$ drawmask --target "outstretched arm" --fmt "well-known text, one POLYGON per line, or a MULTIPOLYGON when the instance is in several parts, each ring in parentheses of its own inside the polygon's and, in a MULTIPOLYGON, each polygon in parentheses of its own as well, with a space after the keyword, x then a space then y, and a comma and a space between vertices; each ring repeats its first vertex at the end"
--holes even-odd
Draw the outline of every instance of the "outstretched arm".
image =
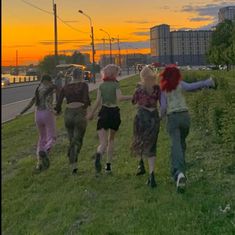
POLYGON ((35 102, 35 97, 33 97, 28 104, 20 113, 21 116, 23 114, 31 108, 35 102))
POLYGON ((116 90, 116 94, 118 101, 125 101, 133 99, 132 98, 132 96, 126 96, 122 95, 121 91, 122 90, 118 89, 116 90))
POLYGON ((180 83, 183 90, 188 91, 194 91, 204 88, 210 88, 215 87, 215 83, 213 79, 210 79, 212 78, 206 80, 194 82, 192 83, 188 83, 184 81, 181 81, 180 83))

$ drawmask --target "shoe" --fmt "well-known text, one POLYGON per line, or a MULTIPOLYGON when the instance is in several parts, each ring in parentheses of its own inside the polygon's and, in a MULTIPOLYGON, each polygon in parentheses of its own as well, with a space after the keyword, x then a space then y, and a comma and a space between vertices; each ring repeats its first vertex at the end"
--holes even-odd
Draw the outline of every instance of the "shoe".
POLYGON ((180 172, 177 177, 176 186, 178 194, 179 193, 184 193, 186 184, 186 179, 185 175, 181 172, 180 172))
POLYGON ((33 174, 37 174, 41 173, 43 168, 41 163, 37 163, 37 164, 33 170, 33 174))
POLYGON ((136 176, 142 175, 146 173, 143 160, 141 159, 138 166, 136 175, 138 175, 136 176))
POLYGON ((111 164, 112 163, 106 163, 105 171, 107 174, 111 174, 112 173, 111 164))
POLYGON ((72 175, 76 175, 78 171, 78 169, 77 168, 73 169, 72 174, 72 175))
POLYGON ((39 151, 39 157, 42 163, 42 166, 43 170, 48 169, 50 165, 50 162, 46 152, 44 151, 39 151))
POLYGON ((155 179, 154 173, 152 172, 149 177, 147 182, 147 186, 148 185, 152 188, 156 187, 157 185, 155 179))
POLYGON ((102 168, 100 160, 101 160, 101 154, 100 153, 96 153, 95 156, 95 168, 97 173, 100 173, 102 168))

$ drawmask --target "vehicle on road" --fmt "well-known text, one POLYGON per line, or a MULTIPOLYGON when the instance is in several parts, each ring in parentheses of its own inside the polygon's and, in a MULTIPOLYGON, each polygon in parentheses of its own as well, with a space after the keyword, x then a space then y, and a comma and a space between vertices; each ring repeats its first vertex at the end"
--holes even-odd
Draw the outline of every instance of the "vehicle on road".
POLYGON ((84 71, 84 80, 90 82, 91 82, 92 75, 90 71, 84 71))
POLYGON ((10 80, 8 78, 4 77, 2 77, 1 80, 1 85, 2 87, 10 85, 10 80))
POLYGON ((77 68, 81 69, 82 75, 83 78, 84 76, 84 72, 86 67, 84 65, 74 64, 59 64, 61 65, 57 65, 56 68, 57 72, 62 71, 64 75, 65 80, 65 84, 67 84, 71 81, 72 81, 73 77, 72 79, 72 73, 75 68, 77 68))

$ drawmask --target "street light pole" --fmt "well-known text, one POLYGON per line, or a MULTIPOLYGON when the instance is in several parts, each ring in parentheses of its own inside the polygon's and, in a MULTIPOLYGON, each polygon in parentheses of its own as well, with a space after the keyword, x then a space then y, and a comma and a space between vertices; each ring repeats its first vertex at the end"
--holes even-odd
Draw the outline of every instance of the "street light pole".
POLYGON ((58 63, 58 45, 57 30, 57 11, 56 4, 54 2, 54 0, 53 0, 53 4, 54 20, 54 49, 55 63, 55 67, 58 63))
POLYGON ((110 34, 102 29, 99 30, 102 31, 108 35, 109 39, 110 55, 110 63, 112 63, 112 49, 111 38, 110 34))
POLYGON ((82 14, 88 18, 90 22, 91 34, 91 38, 92 54, 92 73, 95 79, 95 54, 94 39, 94 33, 92 21, 90 16, 86 14, 81 10, 77 11, 82 14))

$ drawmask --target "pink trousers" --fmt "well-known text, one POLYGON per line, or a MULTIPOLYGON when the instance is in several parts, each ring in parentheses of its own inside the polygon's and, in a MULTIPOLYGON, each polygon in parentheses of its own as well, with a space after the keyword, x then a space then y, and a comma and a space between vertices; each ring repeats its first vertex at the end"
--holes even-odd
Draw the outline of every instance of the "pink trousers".
POLYGON ((54 115, 51 111, 47 110, 39 110, 35 112, 35 120, 38 130, 39 134, 39 138, 37 146, 37 155, 39 151, 46 151, 46 152, 50 151, 51 147, 52 147, 56 140, 56 134, 55 119, 54 115))

